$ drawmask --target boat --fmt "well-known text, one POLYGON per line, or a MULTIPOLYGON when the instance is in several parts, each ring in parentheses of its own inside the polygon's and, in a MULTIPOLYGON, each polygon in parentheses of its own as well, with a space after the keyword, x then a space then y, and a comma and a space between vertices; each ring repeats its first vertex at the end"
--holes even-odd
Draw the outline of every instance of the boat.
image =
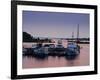
POLYGON ((47 54, 42 44, 38 44, 32 48, 33 50, 33 55, 37 57, 45 57, 47 54))
POLYGON ((23 47, 23 52, 24 54, 27 50, 27 49, 23 47))
POLYGON ((42 48, 38 48, 34 49, 34 56, 43 57, 47 56, 46 55, 43 48, 41 47, 42 48))
POLYGON ((58 40, 58 43, 55 48, 54 53, 58 56, 63 56, 65 53, 65 49, 63 45, 62 46, 62 41, 60 40, 58 40))
POLYGON ((79 39, 79 26, 78 24, 77 31, 77 41, 75 42, 74 40, 73 42, 74 38, 73 40, 74 36, 74 32, 72 32, 72 38, 72 42, 68 43, 66 51, 66 55, 73 56, 78 55, 80 52, 80 47, 77 42, 79 41, 78 37, 79 39))
POLYGON ((68 43, 66 51, 66 55, 73 56, 78 55, 80 52, 80 46, 79 46, 75 43, 68 43))
POLYGON ((27 53, 27 49, 23 47, 23 55, 27 53))

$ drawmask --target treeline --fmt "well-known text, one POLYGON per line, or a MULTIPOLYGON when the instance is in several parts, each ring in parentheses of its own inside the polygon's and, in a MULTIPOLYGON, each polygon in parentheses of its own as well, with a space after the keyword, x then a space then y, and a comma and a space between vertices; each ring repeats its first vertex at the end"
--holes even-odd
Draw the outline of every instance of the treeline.
POLYGON ((26 32, 23 32, 23 42, 42 42, 40 43, 49 42, 50 43, 51 41, 52 40, 47 38, 43 39, 38 38, 40 37, 36 38, 34 37, 30 34, 26 32))
POLYGON ((79 39, 75 38, 68 38, 65 40, 76 40, 85 41, 83 40, 88 41, 91 39, 89 38, 77 38, 79 39))

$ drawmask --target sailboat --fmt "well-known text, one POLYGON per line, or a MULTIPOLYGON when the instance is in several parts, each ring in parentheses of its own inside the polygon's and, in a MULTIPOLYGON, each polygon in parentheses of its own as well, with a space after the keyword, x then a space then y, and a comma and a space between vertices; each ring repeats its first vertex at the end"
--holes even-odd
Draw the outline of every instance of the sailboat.
POLYGON ((72 55, 70 56, 78 55, 80 52, 80 47, 77 42, 78 42, 79 38, 78 40, 79 34, 79 25, 78 23, 77 32, 77 41, 75 43, 74 38, 74 32, 72 32, 72 42, 68 43, 66 51, 66 55, 70 55, 68 56, 72 55))

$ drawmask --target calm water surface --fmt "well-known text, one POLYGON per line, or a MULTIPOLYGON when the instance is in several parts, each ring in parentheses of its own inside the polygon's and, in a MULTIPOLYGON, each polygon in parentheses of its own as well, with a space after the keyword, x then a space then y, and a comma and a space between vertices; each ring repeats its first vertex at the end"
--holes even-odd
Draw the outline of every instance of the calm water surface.
MULTIPOLYGON (((33 57, 23 56, 22 61, 22 66, 24 69, 29 68, 38 68, 53 67, 60 67, 75 66, 84 66, 89 65, 89 58, 90 60, 89 55, 89 44, 80 44, 81 49, 80 50, 80 54, 77 56, 73 58, 74 57, 67 57, 69 58, 64 57, 60 57, 54 56, 55 57, 51 56, 47 57, 43 59, 41 59, 33 57)), ((32 45, 32 43, 24 43, 24 45, 23 43, 24 47, 31 47, 32 45)), ((66 47, 67 47, 66 44, 67 46, 67 41, 63 41, 63 46, 66 47)))

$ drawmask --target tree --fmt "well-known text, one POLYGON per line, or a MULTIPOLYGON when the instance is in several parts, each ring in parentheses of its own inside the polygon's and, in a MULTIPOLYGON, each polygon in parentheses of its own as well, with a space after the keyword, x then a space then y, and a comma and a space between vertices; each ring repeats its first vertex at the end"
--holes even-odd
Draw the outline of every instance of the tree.
POLYGON ((33 37, 28 33, 27 32, 23 32, 23 42, 32 42, 33 41, 33 37))

